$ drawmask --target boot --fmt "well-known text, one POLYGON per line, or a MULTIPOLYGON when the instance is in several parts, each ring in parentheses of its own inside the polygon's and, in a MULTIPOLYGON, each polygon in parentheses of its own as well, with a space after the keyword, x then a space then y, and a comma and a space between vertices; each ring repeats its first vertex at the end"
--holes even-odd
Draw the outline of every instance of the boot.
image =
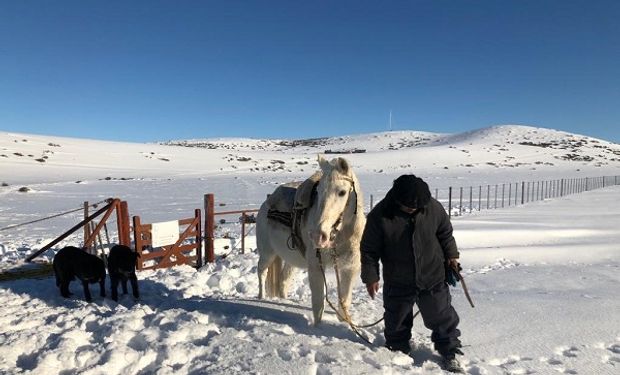
POLYGON ((461 350, 457 348, 450 353, 444 356, 444 369, 449 372, 456 373, 465 373, 465 372, 460 363, 456 357, 456 354, 463 354, 461 350))

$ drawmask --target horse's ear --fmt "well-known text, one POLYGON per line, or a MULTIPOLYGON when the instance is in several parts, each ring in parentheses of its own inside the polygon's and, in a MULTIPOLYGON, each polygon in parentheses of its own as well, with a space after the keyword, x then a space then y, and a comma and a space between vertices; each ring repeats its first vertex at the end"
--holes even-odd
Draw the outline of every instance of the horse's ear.
POLYGON ((329 161, 319 154, 318 157, 318 161, 320 168, 324 171, 328 171, 330 167, 329 161))
POLYGON ((337 170, 343 174, 347 175, 349 171, 349 165, 346 159, 339 157, 336 161, 336 166, 337 170))

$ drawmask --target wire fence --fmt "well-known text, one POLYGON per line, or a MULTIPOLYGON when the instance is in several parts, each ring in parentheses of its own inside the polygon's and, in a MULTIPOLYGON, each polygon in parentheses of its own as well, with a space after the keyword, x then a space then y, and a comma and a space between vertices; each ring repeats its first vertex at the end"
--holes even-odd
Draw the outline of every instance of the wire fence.
MULTIPOLYGON (((467 187, 452 187, 441 189, 435 189, 431 192, 434 198, 442 204, 450 216, 457 216, 485 209, 494 209, 526 204, 532 202, 575 194, 620 184, 620 176, 602 176, 600 177, 566 178, 549 180, 531 181, 524 181, 508 183, 465 186, 467 187)), ((370 208, 373 209, 374 196, 371 195, 370 208)))

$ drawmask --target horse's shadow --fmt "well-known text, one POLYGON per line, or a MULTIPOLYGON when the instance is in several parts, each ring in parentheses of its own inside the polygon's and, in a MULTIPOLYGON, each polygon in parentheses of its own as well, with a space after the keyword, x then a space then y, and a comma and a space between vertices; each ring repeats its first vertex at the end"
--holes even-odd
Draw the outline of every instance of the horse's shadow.
MULTIPOLYGON (((115 302, 110 297, 109 279, 106 283, 106 298, 99 296, 99 286, 94 284, 90 285, 93 300, 90 304, 98 306, 96 314, 102 317, 110 317, 118 312, 117 306, 122 305, 128 310, 146 305, 157 311, 180 309, 190 312, 199 312, 210 316, 211 320, 219 326, 243 330, 250 330, 265 322, 273 324, 261 328, 285 335, 301 334, 336 338, 363 343, 349 328, 346 323, 333 320, 334 313, 326 310, 323 317, 331 317, 315 326, 311 322, 311 308, 276 300, 263 300, 248 298, 219 297, 213 296, 184 298, 182 290, 171 289, 161 282, 147 279, 139 280, 141 297, 136 300, 131 294, 131 287, 127 295, 119 295, 119 301, 115 302), (290 329, 281 329, 287 325, 290 329)), ((70 298, 62 298, 53 276, 36 279, 23 279, 1 282, 0 288, 9 290, 20 296, 28 296, 28 302, 38 303, 42 302, 51 307, 71 309, 78 309, 90 306, 84 299, 81 283, 75 281, 69 286, 73 294, 70 298)))
MULTIPOLYGON (((225 327, 248 331, 258 327, 273 333, 293 336, 298 334, 336 338, 363 343, 349 328, 344 322, 324 320, 318 325, 314 325, 308 316, 312 312, 311 308, 280 301, 243 298, 196 297, 184 298, 177 298, 175 290, 164 300, 156 301, 147 298, 141 302, 161 310, 171 308, 182 309, 188 312, 197 312, 208 315, 220 327, 225 327), (272 323, 268 326, 262 326, 263 322, 272 323), (283 329, 283 325, 291 329, 283 329)), ((330 316, 335 314, 325 311, 324 316, 330 316)))

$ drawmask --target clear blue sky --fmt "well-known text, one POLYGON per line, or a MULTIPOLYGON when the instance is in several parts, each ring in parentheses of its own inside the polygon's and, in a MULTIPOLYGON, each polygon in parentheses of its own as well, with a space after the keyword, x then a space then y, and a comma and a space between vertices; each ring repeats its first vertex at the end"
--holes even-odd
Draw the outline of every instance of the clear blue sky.
POLYGON ((457 132, 499 124, 524 124, 564 130, 620 142, 620 1, 565 0, 473 1, 462 0, 394 1, 24 1, 0 0, 0 130, 104 139, 142 141, 228 136, 298 138, 364 133, 388 130, 388 111, 393 110, 393 129, 457 132))

